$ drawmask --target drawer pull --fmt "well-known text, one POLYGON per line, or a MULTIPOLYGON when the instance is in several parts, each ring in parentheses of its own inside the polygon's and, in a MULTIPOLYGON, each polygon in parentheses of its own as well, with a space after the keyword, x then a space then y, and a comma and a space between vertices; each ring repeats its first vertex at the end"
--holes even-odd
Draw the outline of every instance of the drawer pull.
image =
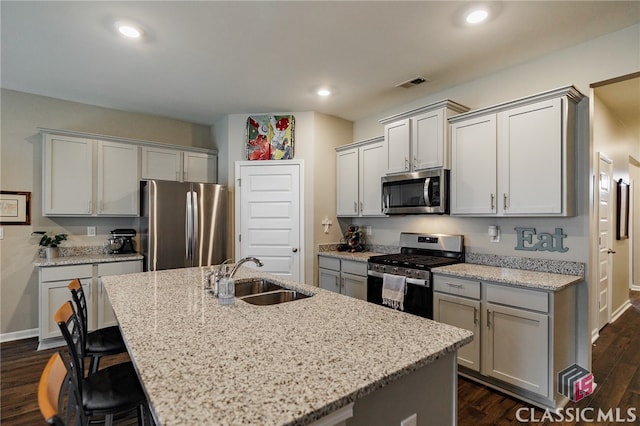
POLYGON ((448 286, 459 289, 463 289, 464 288, 462 284, 459 284, 447 283, 448 286))

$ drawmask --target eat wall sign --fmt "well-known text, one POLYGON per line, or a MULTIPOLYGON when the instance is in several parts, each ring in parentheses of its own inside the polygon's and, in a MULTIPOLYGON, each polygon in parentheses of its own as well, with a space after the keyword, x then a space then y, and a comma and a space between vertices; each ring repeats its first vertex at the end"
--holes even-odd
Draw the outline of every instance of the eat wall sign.
POLYGON ((563 243, 567 235, 563 233, 563 228, 555 228, 554 234, 547 232, 536 233, 536 229, 531 227, 516 227, 515 229, 517 236, 517 246, 513 248, 516 250, 533 251, 567 252, 569 249, 564 247, 563 243))

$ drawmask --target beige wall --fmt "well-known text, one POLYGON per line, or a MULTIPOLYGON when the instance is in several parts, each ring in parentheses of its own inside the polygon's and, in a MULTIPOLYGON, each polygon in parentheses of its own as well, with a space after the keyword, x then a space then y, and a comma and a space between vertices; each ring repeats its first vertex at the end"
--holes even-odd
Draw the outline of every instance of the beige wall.
POLYGON ((1 108, 0 185, 3 190, 31 191, 32 207, 31 226, 4 226, 4 239, 0 241, 0 334, 36 329, 38 325, 38 273, 33 264, 38 252, 38 238, 30 235, 35 230, 65 232, 71 236, 66 244, 81 245, 100 245, 105 241, 110 230, 119 227, 137 227, 137 220, 132 218, 48 218, 41 215, 42 148, 38 127, 61 129, 205 148, 213 148, 211 141, 211 130, 208 126, 198 125, 176 120, 103 108, 2 89, 0 96, 1 108), (94 237, 86 237, 86 226, 96 226, 98 235, 94 237))

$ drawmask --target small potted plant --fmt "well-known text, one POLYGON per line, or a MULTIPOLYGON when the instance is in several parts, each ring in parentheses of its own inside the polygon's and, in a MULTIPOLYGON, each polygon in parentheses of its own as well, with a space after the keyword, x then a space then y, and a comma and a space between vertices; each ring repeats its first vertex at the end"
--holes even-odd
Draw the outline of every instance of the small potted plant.
POLYGON ((39 242, 39 245, 45 248, 45 254, 46 258, 54 258, 59 256, 59 251, 58 246, 60 242, 67 239, 67 234, 57 234, 53 236, 49 236, 46 232, 38 232, 39 234, 43 234, 39 242))

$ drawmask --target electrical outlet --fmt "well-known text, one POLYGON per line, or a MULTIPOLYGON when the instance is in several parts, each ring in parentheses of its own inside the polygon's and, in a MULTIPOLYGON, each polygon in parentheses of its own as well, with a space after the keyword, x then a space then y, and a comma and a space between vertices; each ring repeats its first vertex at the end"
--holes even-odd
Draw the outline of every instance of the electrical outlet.
POLYGON ((87 229, 87 236, 92 236, 92 237, 96 236, 96 227, 94 226, 88 226, 87 229))
POLYGON ((416 426, 418 425, 417 420, 417 413, 415 413, 401 421, 400 426, 416 426))
POLYGON ((371 236, 372 234, 372 227, 373 226, 370 225, 366 226, 366 234, 367 236, 371 236))
POLYGON ((416 426, 418 425, 417 420, 417 413, 415 413, 401 421, 400 426, 416 426))

